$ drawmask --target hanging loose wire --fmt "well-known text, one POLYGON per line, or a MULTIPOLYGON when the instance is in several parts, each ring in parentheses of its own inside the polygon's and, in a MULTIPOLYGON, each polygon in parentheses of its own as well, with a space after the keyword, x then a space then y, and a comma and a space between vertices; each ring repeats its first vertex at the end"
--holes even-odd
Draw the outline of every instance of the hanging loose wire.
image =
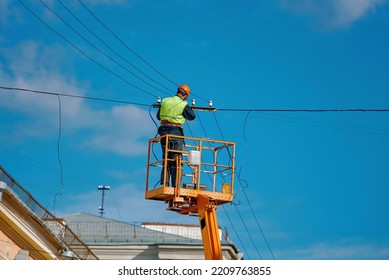
MULTIPOLYGON (((241 188, 248 204, 252 214, 256 222, 258 228, 267 246, 269 251, 271 254, 273 259, 275 260, 275 257, 271 248, 263 231, 256 216, 250 201, 245 190, 246 187, 241 188)), ((245 118, 243 127, 244 129, 243 133, 244 137, 245 145, 246 146, 244 154, 243 164, 241 167, 239 172, 237 173, 238 175, 239 182, 247 182, 243 180, 240 178, 241 170, 244 165, 246 158, 248 147, 248 143, 246 133, 246 127, 248 118, 251 112, 252 111, 248 111, 245 118)))
MULTIPOLYGON (((267 246, 269 251, 271 254, 273 259, 275 260, 275 257, 271 248, 263 231, 261 226, 260 225, 258 220, 253 210, 253 208, 247 195, 244 186, 242 189, 245 197, 249 205, 249 207, 254 218, 263 238, 267 246)), ((240 177, 239 180, 241 180, 240 177)))
POLYGON ((57 158, 59 163, 60 175, 60 183, 61 187, 59 191, 60 192, 57 192, 54 198, 53 207, 53 211, 55 215, 55 213, 56 203, 58 198, 62 195, 64 191, 63 174, 63 167, 61 157, 60 148, 60 144, 62 128, 62 108, 61 99, 59 95, 57 95, 58 101, 58 119, 59 125, 58 129, 57 148, 57 158))
MULTIPOLYGON (((242 222, 249 237, 257 253, 262 260, 262 257, 257 248, 250 233, 238 208, 236 204, 233 205, 235 205, 235 209, 237 212, 239 217, 242 222)), ((223 205, 223 207, 224 211, 234 231, 240 242, 241 242, 240 237, 239 239, 239 234, 236 230, 232 223, 230 218, 227 213, 223 205)), ((217 124, 218 124, 218 128, 223 140, 225 141, 221 128, 218 122, 215 114, 213 114, 214 117, 217 124)), ((200 118, 199 117, 199 121, 202 128, 207 138, 206 128, 205 130, 205 128, 200 118)), ((246 255, 247 253, 248 258, 250 258, 246 250, 244 248, 246 255)), ((241 244, 243 248, 243 243, 241 243, 241 244)))
MULTIPOLYGON (((222 209, 223 209, 226 216, 234 232, 237 237, 242 248, 247 257, 250 258, 250 257, 247 250, 245 248, 241 239, 240 238, 239 234, 236 229, 233 222, 232 222, 230 217, 224 206, 225 205, 222 205, 222 209)), ((202 121, 199 114, 196 114, 196 118, 197 118, 204 133, 207 138, 207 133, 202 121)), ((193 138, 193 134, 191 130, 190 131, 190 126, 188 125, 190 132, 193 138)), ((243 222, 243 220, 240 214, 239 215, 243 222)), ((220 127, 219 125, 219 129, 221 133, 220 127)), ((208 174, 207 172, 208 176, 210 176, 209 172, 208 174)), ((238 208, 237 211, 239 212, 238 208)), ((247 226, 246 229, 247 231, 247 226)), ((250 237, 251 239, 251 236, 250 237)))

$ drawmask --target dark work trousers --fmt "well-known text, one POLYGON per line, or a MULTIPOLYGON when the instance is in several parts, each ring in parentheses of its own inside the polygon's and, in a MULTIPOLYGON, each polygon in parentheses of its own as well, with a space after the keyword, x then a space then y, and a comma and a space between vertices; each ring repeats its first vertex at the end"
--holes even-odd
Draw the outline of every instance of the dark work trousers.
MULTIPOLYGON (((175 187, 176 187, 177 173, 176 159, 182 157, 182 153, 172 152, 169 151, 167 156, 168 160, 167 165, 166 177, 164 179, 164 165, 162 170, 160 182, 162 185, 165 181, 165 185, 169 185, 175 187), (169 184, 169 179, 171 179, 171 184, 169 184)), ((176 135, 183 136, 183 129, 180 127, 169 125, 161 125, 158 130, 158 135, 163 136, 167 134, 172 135, 176 135)), ((184 138, 176 138, 169 136, 168 149, 177 150, 182 150, 184 143, 184 138)), ((161 139, 162 154, 163 160, 165 159, 166 147, 166 138, 161 139)), ((164 164, 164 160, 163 163, 164 164)))

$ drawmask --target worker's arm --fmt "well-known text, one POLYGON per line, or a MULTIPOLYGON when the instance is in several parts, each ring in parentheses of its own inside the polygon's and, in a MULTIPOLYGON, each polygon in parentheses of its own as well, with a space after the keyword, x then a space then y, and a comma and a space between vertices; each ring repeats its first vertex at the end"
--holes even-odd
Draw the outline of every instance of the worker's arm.
POLYGON ((196 117, 195 113, 189 106, 188 104, 184 109, 183 114, 183 115, 185 119, 190 121, 195 119, 196 117))

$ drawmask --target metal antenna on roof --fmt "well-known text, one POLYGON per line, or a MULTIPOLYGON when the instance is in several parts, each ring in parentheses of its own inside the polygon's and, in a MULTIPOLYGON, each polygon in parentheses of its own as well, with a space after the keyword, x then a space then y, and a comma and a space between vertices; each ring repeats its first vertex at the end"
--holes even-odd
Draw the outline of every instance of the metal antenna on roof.
POLYGON ((105 186, 99 185, 98 188, 98 190, 102 190, 102 195, 101 206, 99 208, 99 212, 101 217, 103 217, 104 211, 104 200, 105 192, 106 190, 110 190, 110 186, 105 186))

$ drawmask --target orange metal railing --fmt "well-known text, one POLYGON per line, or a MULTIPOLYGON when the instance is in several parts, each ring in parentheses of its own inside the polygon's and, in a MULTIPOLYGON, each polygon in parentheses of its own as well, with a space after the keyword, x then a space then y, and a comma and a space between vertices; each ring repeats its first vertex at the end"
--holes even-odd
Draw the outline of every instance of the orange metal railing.
POLYGON ((201 138, 188 137, 173 135, 165 135, 148 140, 148 154, 146 176, 146 185, 145 198, 148 199, 164 201, 168 203, 168 210, 178 211, 179 213, 186 214, 196 212, 196 201, 198 194, 206 195, 215 205, 219 205, 232 202, 234 190, 234 181, 235 143, 231 142, 201 138), (171 187, 166 184, 166 178, 169 164, 176 168, 177 174, 176 187, 171 187), (185 142, 183 150, 174 150, 169 147, 169 141, 175 138, 180 138, 185 142), (181 155, 175 159, 169 158, 169 153, 175 153, 181 155), (161 143, 167 143, 165 153, 162 155, 161 143))

